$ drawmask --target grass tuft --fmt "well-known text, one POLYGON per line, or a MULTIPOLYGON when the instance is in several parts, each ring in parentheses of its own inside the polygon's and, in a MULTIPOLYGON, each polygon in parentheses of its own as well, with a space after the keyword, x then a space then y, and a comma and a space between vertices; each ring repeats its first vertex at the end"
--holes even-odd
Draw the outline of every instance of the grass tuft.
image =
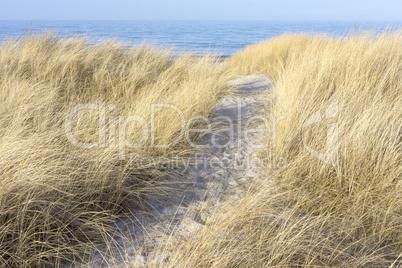
POLYGON ((278 122, 266 140, 267 147, 260 153, 263 159, 286 159, 286 165, 279 169, 266 166, 258 177, 271 182, 268 186, 249 193, 232 208, 223 208, 215 213, 211 223, 187 240, 177 238, 169 248, 175 249, 166 267, 326 267, 330 266, 353 267, 402 267, 402 115, 401 111, 402 103, 402 31, 377 33, 363 33, 340 38, 299 34, 286 34, 261 43, 252 45, 228 59, 227 67, 237 75, 264 73, 274 82, 270 111, 271 116, 275 115, 278 122))
POLYGON ((228 75, 223 69, 214 63, 214 58, 210 57, 195 61, 191 55, 184 55, 176 60, 168 50, 145 45, 129 48, 114 41, 106 41, 93 46, 83 37, 63 38, 53 34, 32 35, 28 34, 20 39, 9 39, 0 46, 0 163, 0 267, 27 267, 52 266, 79 258, 86 248, 101 241, 107 227, 117 214, 142 205, 147 197, 155 198, 164 193, 156 180, 174 171, 166 168, 141 165, 131 161, 132 155, 141 158, 184 156, 192 149, 184 139, 178 141, 175 145, 157 149, 150 138, 151 116, 154 123, 154 144, 163 145, 175 141, 183 129, 182 124, 174 110, 160 110, 151 115, 151 106, 155 104, 170 104, 180 111, 186 119, 196 116, 207 116, 217 100, 229 90, 225 85, 228 75), (68 114, 77 104, 89 104, 98 109, 85 109, 74 114, 70 123, 72 135, 81 143, 99 143, 91 148, 76 147, 67 139, 66 128, 68 114), (129 120, 134 116, 141 117, 143 121, 129 120), (102 107, 105 107, 105 120, 102 119, 102 107), (101 126, 105 131, 104 138, 100 132, 101 126), (143 141, 138 147, 132 145, 139 141, 143 141), (149 131, 144 134, 144 127, 149 131), (145 121, 146 126, 139 124, 145 121))

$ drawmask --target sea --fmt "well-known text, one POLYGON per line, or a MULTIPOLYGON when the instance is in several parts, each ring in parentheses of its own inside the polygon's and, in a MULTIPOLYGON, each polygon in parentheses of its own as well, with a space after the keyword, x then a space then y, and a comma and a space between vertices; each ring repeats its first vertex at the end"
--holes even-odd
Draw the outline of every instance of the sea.
POLYGON ((0 43, 11 37, 20 38, 28 33, 54 32, 61 36, 86 36, 91 44, 112 39, 122 42, 129 47, 145 43, 172 48, 175 53, 191 52, 197 55, 213 54, 223 56, 229 56, 241 50, 248 45, 261 41, 266 40, 285 33, 304 33, 321 35, 342 36, 347 34, 368 31, 378 32, 385 29, 391 31, 400 30, 402 26, 402 21, 361 21, 357 22, 349 21, 0 21, 0 43))

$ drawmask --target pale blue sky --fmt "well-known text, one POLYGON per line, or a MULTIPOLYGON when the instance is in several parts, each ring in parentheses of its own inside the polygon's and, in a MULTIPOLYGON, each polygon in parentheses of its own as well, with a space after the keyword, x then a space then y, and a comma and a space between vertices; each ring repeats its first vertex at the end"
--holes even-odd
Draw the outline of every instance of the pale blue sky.
POLYGON ((351 0, 326 1, 312 0, 305 1, 289 0, 277 0, 273 1, 261 0, 134 0, 57 0, 0 0, 0 20, 110 20, 349 20, 353 21, 366 20, 402 20, 402 0, 359 0, 355 1, 351 0))

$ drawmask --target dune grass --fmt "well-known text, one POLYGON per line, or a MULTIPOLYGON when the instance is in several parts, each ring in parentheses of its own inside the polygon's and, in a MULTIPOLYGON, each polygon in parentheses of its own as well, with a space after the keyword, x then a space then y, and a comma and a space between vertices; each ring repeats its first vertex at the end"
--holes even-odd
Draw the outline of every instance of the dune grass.
MULTIPOLYGON (((82 38, 60 38, 53 35, 27 36, 20 40, 9 40, 0 47, 0 185, 0 266, 52 266, 79 258, 88 246, 101 241, 107 230, 105 223, 112 221, 117 214, 142 203, 148 197, 156 198, 166 190, 156 179, 174 171, 164 168, 155 171, 150 167, 139 166, 120 156, 121 150, 118 140, 123 131, 128 143, 124 147, 124 156, 134 155, 139 158, 185 155, 190 149, 184 140, 166 148, 155 148, 148 138, 138 149, 128 145, 141 140, 142 126, 136 121, 124 124, 124 128, 112 128, 122 119, 136 114, 147 122, 151 121, 150 105, 157 103, 172 104, 182 112, 185 118, 209 113, 216 100, 229 91, 225 84, 230 77, 251 74, 266 74, 274 84, 269 114, 283 117, 273 129, 274 136, 269 135, 260 156, 265 159, 286 159, 287 166, 276 170, 271 164, 260 171, 261 186, 251 189, 234 207, 228 206, 215 213, 201 230, 187 239, 170 235, 166 244, 156 247, 157 255, 169 254, 164 267, 329 267, 398 267, 402 265, 402 93, 402 32, 396 31, 378 34, 364 33, 340 38, 299 34, 289 34, 247 47, 221 64, 215 64, 207 57, 195 61, 188 55, 174 60, 167 51, 147 46, 128 49, 111 41, 92 46, 82 38), (105 104, 107 113, 105 145, 87 149, 72 145, 65 133, 66 114, 79 103, 105 104)), ((99 141, 99 116, 94 109, 75 115, 72 124, 73 136, 83 142, 99 141)), ((163 110, 154 119, 156 129, 154 136, 156 144, 166 144, 175 140, 182 128, 176 114, 163 110)), ((153 260, 149 260, 149 267, 159 267, 153 260)))
MULTIPOLYGON (((272 130, 275 135, 269 135, 266 141, 267 147, 260 154, 264 159, 285 158, 287 165, 281 169, 263 168, 259 177, 265 180, 272 181, 270 185, 248 193, 234 208, 225 208, 213 217, 208 225, 188 240, 171 238, 171 248, 175 249, 165 267, 326 267, 330 266, 351 267, 400 267, 402 263, 402 96, 402 33, 398 31, 377 34, 365 33, 341 38, 296 34, 280 36, 268 41, 249 46, 226 61, 227 68, 238 75, 265 73, 274 83, 270 114, 277 117, 284 116, 272 130)), ((166 247, 159 250, 164 254, 166 247)))
POLYGON ((62 38, 54 34, 26 35, 18 40, 10 39, 0 45, 0 267, 31 267, 54 266, 78 258, 89 246, 101 241, 108 224, 119 213, 142 204, 147 197, 156 198, 163 193, 163 186, 158 186, 157 179, 174 171, 168 168, 142 165, 132 161, 132 157, 141 158, 184 156, 192 149, 183 138, 171 146, 159 147, 154 145, 166 145, 176 140, 182 130, 182 123, 175 110, 161 107, 151 114, 151 105, 156 104, 168 104, 181 112, 186 119, 196 116, 207 116, 216 101, 230 90, 225 84, 229 74, 215 64, 213 58, 204 58, 194 62, 190 54, 175 59, 168 50, 147 45, 129 48, 114 41, 105 41, 96 45, 90 45, 86 39, 81 37, 62 38), (68 127, 66 121, 73 108, 80 104, 91 105, 72 114, 68 127), (73 136, 80 146, 68 139, 67 130, 73 136), (151 121, 154 125, 153 144, 151 138, 151 121))
MULTIPOLYGON (((401 109, 402 105, 401 87, 402 83, 402 32, 384 33, 379 35, 365 34, 338 39, 328 38, 325 42, 311 43, 303 48, 301 53, 282 74, 276 83, 273 109, 276 114, 282 114, 287 117, 279 123, 277 130, 276 152, 290 161, 290 165, 277 175, 277 189, 291 191, 287 197, 290 202, 297 202, 299 196, 308 196, 303 209, 311 215, 329 215, 331 221, 343 227, 342 231, 352 235, 352 242, 368 238, 373 241, 372 250, 377 250, 379 256, 389 250, 388 261, 380 264, 386 266, 390 265, 402 251, 402 155, 401 151, 402 117, 401 109), (305 149, 308 145, 332 158, 331 162, 313 155, 305 149), (306 127, 305 121, 317 112, 321 114, 323 121, 306 127), (332 124, 333 128, 326 128, 332 124)), ((341 249, 346 251, 349 243, 345 243, 341 249)), ((367 258, 366 266, 375 260, 367 258)))

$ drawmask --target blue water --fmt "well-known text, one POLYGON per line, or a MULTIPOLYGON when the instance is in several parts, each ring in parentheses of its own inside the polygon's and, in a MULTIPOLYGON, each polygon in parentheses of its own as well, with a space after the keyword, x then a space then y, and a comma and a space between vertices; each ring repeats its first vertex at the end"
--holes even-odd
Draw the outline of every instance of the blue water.
POLYGON ((80 35, 88 36, 92 42, 113 38, 125 42, 129 45, 139 44, 145 41, 158 45, 173 46, 176 51, 192 51, 198 54, 206 54, 208 51, 214 53, 226 56, 232 54, 248 45, 259 41, 268 39, 286 32, 301 32, 334 35, 343 35, 352 31, 371 29, 378 30, 386 28, 402 28, 402 22, 357 22, 332 22, 262 21, 33 21, 32 23, 23 21, 0 21, 0 41, 10 37, 21 37, 27 29, 32 32, 55 31, 63 36, 80 35))

